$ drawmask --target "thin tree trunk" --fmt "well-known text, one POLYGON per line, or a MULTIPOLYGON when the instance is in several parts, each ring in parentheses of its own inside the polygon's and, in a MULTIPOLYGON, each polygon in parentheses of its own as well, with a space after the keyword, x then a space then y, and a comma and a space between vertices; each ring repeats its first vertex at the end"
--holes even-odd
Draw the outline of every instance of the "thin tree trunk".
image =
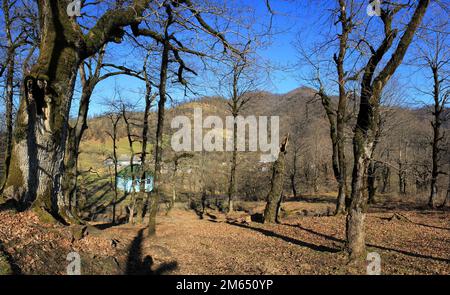
POLYGON ((434 100, 434 107, 433 116, 434 121, 431 123, 433 128, 432 153, 432 169, 431 173, 430 194, 428 205, 430 208, 434 208, 436 205, 436 201, 438 194, 438 187, 437 182, 439 174, 439 162, 440 142, 442 139, 441 133, 442 117, 441 119, 442 108, 440 102, 440 82, 439 75, 437 67, 432 67, 434 86, 433 94, 434 100))
POLYGON ((117 118, 113 122, 113 137, 112 135, 113 143, 113 150, 114 170, 114 192, 113 207, 112 220, 112 224, 116 224, 116 205, 118 198, 118 190, 117 186, 118 178, 118 166, 117 147, 117 143, 116 145, 117 139, 117 125, 120 118, 117 114, 117 118))
POLYGON ((121 117, 120 114, 116 114, 112 113, 108 115, 110 120, 111 120, 112 128, 112 132, 107 132, 107 133, 110 137, 112 141, 112 158, 114 166, 114 172, 113 193, 114 193, 113 197, 112 220, 112 224, 116 224, 116 206, 118 198, 118 191, 117 187, 118 175, 118 168, 117 145, 117 128, 119 121, 121 117))
POLYGON ((291 182, 291 187, 294 199, 295 198, 297 198, 297 191, 295 181, 295 174, 291 174, 291 178, 290 176, 291 182))
POLYGON ((3 71, 6 70, 5 98, 6 134, 6 141, 3 172, 2 178, 1 180, 0 195, 2 194, 9 172, 9 168, 11 160, 13 127, 13 96, 14 72, 16 48, 16 44, 13 44, 11 29, 12 22, 10 16, 10 4, 8 0, 3 0, 2 3, 3 16, 4 16, 5 33, 7 41, 6 59, 5 66, 1 69, 2 71, 0 77, 3 75, 3 71))
POLYGON ((63 191, 66 201, 69 205, 69 210, 73 217, 77 218, 78 202, 77 196, 78 182, 78 160, 81 140, 86 129, 88 129, 87 120, 89 108, 90 100, 95 87, 101 79, 100 74, 105 53, 105 45, 99 53, 95 69, 93 75, 87 77, 85 71, 83 63, 79 66, 79 71, 82 89, 77 118, 74 127, 69 126, 69 131, 67 140, 67 144, 65 166, 65 171, 63 179, 63 191))
POLYGON ((338 76, 339 100, 336 115, 336 142, 338 169, 337 182, 338 180, 338 195, 336 209, 336 214, 344 214, 346 210, 347 186, 347 175, 345 152, 345 135, 344 130, 347 119, 347 105, 348 95, 345 88, 347 80, 344 66, 344 62, 346 55, 348 45, 347 44, 348 37, 353 28, 352 22, 347 16, 347 11, 345 5, 345 1, 340 0, 340 15, 339 19, 341 24, 341 34, 339 34, 339 51, 337 55, 334 55, 334 59, 338 76))
POLYGON ((234 204, 233 204, 236 191, 236 176, 237 154, 237 124, 236 119, 237 115, 233 114, 234 121, 233 128, 233 147, 231 163, 230 176, 228 190, 228 212, 233 212, 234 210, 234 204))
POLYGON ((163 150, 162 147, 162 143, 164 127, 165 110, 166 94, 167 72, 169 60, 169 42, 167 29, 170 24, 168 22, 165 29, 165 38, 162 55, 160 73, 158 111, 155 150, 155 165, 154 186, 154 190, 150 193, 149 216, 148 232, 150 236, 156 233, 156 216, 157 214, 160 196, 160 186, 162 155, 163 150))
POLYGON ((130 225, 134 223, 134 214, 137 200, 136 199, 136 174, 140 171, 135 171, 136 168, 134 164, 134 155, 135 157, 134 148, 134 142, 131 131, 131 125, 128 117, 127 117, 125 104, 123 102, 122 107, 122 116, 124 120, 126 128, 128 142, 129 146, 130 154, 130 158, 129 162, 131 175, 131 201, 129 221, 130 225))
POLYGON ((293 165, 292 172, 290 176, 292 193, 294 198, 297 198, 298 194, 297 193, 296 180, 298 167, 297 166, 297 158, 298 150, 299 150, 296 146, 294 149, 293 161, 293 165))
POLYGON ((375 162, 372 158, 369 163, 368 172, 368 201, 370 204, 374 204, 376 202, 375 198, 376 190, 375 182, 376 178, 375 174, 376 170, 375 162))
POLYGON ((148 118, 152 102, 155 96, 151 96, 151 85, 146 72, 146 68, 147 58, 143 70, 146 84, 145 105, 144 113, 143 118, 142 141, 141 158, 141 164, 142 170, 140 186, 140 192, 137 197, 136 204, 136 209, 137 217, 136 221, 139 225, 142 223, 144 216, 144 199, 147 199, 149 194, 145 190, 145 186, 147 173, 147 154, 148 132, 149 125, 148 118))
POLYGON ((92 94, 93 88, 88 85, 86 85, 82 90, 78 114, 76 123, 74 127, 69 127, 69 132, 67 142, 67 148, 66 163, 63 186, 66 201, 69 205, 69 209, 73 216, 77 216, 77 193, 78 163, 79 150, 81 141, 84 131, 88 128, 87 124, 87 120, 90 98, 92 94))
POLYGON ((2 176, 2 183, 0 191, 3 191, 4 186, 8 177, 10 164, 11 160, 12 147, 13 125, 13 92, 14 76, 15 56, 15 51, 12 47, 12 43, 8 45, 9 48, 7 54, 6 75, 6 80, 5 105, 6 127, 6 142, 4 162, 4 172, 2 176))

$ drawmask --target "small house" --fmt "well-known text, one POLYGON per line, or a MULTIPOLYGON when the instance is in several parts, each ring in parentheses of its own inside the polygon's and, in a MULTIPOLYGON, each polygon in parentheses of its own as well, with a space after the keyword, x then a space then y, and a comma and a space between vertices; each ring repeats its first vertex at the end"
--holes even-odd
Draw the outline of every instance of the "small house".
MULTIPOLYGON (((129 165, 125 167, 118 172, 117 183, 117 188, 125 192, 129 193, 133 192, 133 186, 135 192, 140 192, 141 182, 141 178, 143 174, 142 166, 138 164, 132 164, 134 165, 129 165), (134 183, 132 182, 134 177, 134 183)), ((151 192, 153 189, 153 174, 149 171, 145 171, 145 180, 144 178, 145 183, 144 187, 146 192, 151 192)))

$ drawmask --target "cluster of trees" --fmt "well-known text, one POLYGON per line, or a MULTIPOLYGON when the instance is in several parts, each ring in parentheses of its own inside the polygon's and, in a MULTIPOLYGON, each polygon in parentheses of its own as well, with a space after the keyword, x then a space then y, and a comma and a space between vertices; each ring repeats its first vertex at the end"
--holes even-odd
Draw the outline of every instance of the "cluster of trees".
MULTIPOLYGON (((39 49, 34 58, 31 68, 21 73, 19 100, 14 131, 12 131, 12 119, 7 122, 7 136, 11 143, 7 146, 6 167, 4 175, 3 195, 16 200, 22 208, 31 208, 43 215, 57 216, 70 221, 76 218, 71 206, 76 186, 76 161, 79 143, 85 129, 90 97, 97 83, 112 75, 137 73, 119 65, 105 64, 103 60, 107 44, 113 42, 119 43, 126 40, 157 54, 159 62, 155 79, 149 75, 143 75, 147 85, 155 85, 158 93, 158 115, 155 148, 155 187, 150 208, 150 225, 154 224, 154 219, 158 202, 158 181, 160 177, 162 150, 162 136, 168 79, 173 77, 178 84, 187 85, 185 73, 196 73, 185 62, 186 55, 202 57, 232 53, 239 56, 239 42, 229 43, 220 27, 214 28, 202 17, 203 13, 218 18, 226 18, 229 11, 225 8, 183 1, 107 1, 103 4, 84 2, 85 12, 79 17, 67 13, 67 8, 71 1, 39 1, 35 2, 15 1, 3 1, 6 30, 16 30, 13 35, 28 40, 31 34, 26 30, 38 28, 37 37, 29 50, 39 49), (69 123, 69 113, 78 76, 81 80, 82 94, 78 117, 73 127, 69 123), (92 5, 96 6, 96 15, 91 17, 88 8, 92 5), (22 11, 30 11, 31 16, 23 15, 22 11), (223 50, 217 48, 217 42, 221 42, 223 50), (117 72, 103 69, 106 67, 114 68, 117 72), (29 25, 31 20, 37 25, 29 25)), ((16 45, 8 41, 5 47, 15 57, 16 45)), ((15 68, 9 57, 4 67, 14 73, 15 68)), ((7 106, 7 113, 12 116, 10 102, 7 106)), ((14 85, 7 84, 6 89, 12 91, 14 85)), ((154 226, 149 226, 149 231, 154 232, 154 226)))
MULTIPOLYGON (((3 179, 1 188, 2 198, 15 200, 20 208, 36 210, 40 216, 62 219, 69 223, 80 222, 76 213, 79 146, 88 125, 87 119, 92 95, 98 83, 113 76, 127 75, 143 81, 145 88, 143 92, 145 108, 139 123, 133 123, 130 104, 123 99, 109 104, 114 106, 108 116, 112 128, 109 133, 115 150, 119 121, 123 122, 132 157, 139 155, 143 166, 149 165, 147 147, 150 124, 149 117, 152 104, 156 105, 153 151, 154 190, 148 195, 132 194, 139 223, 145 214, 144 207, 148 208, 150 234, 154 233, 161 188, 166 176, 161 173, 165 148, 164 141, 167 101, 170 97, 168 90, 174 87, 192 88, 188 78, 198 73, 197 67, 219 64, 219 91, 228 97, 227 110, 234 117, 251 111, 265 93, 254 92, 261 84, 254 73, 263 67, 254 57, 260 40, 268 32, 255 32, 248 10, 229 7, 225 4, 187 0, 146 0, 90 2, 84 0, 81 16, 69 15, 66 8, 72 1, 52 1, 2 0, 4 36, 0 45, 5 57, 0 63, 0 75, 4 84, 5 118, 5 155, 3 179), (135 49, 142 59, 141 66, 127 66, 107 61, 114 60, 114 42, 135 49), (81 94, 76 119, 69 117, 75 91, 79 88, 81 94), (141 151, 135 151, 133 143, 141 141, 141 151)), ((445 137, 443 133, 448 101, 448 48, 446 23, 423 26, 426 12, 435 13, 443 5, 439 2, 430 10, 430 0, 404 1, 381 1, 380 16, 371 21, 366 12, 366 2, 338 0, 331 3, 332 28, 321 44, 305 44, 299 39, 300 65, 310 69, 311 75, 304 78, 312 87, 312 97, 301 114, 293 115, 281 125, 285 136, 280 147, 278 160, 261 175, 259 180, 238 188, 237 179, 246 173, 237 170, 240 161, 236 146, 236 125, 234 125, 234 147, 224 187, 228 198, 228 210, 233 210, 233 200, 242 192, 249 196, 258 194, 264 186, 267 195, 266 222, 274 222, 285 186, 289 186, 294 196, 299 194, 298 183, 301 178, 317 191, 321 182, 331 174, 337 183, 336 214, 347 214, 347 249, 351 259, 360 259, 365 252, 364 221, 368 203, 373 201, 377 188, 386 193, 390 188, 391 170, 397 169, 399 191, 406 194, 412 174, 418 189, 429 188, 429 206, 437 206, 440 176, 445 173, 445 137), (428 70, 432 78, 431 89, 419 89, 432 96, 431 113, 432 139, 428 143, 412 139, 416 136, 400 125, 400 116, 392 117, 392 113, 403 113, 400 108, 387 105, 392 96, 393 75, 405 59, 406 51, 417 51, 418 67, 428 70), (431 156, 421 158, 411 155, 427 145, 431 145, 431 156), (319 102, 327 120, 318 119, 323 112, 308 111, 308 105, 319 102), (329 127, 328 138, 321 136, 316 127, 325 124, 329 127), (309 131, 309 142, 304 140, 309 131)), ((175 177, 180 159, 192 156, 172 155, 175 177)), ((202 194, 209 186, 202 173, 202 194)), ((264 1, 268 14, 273 14, 270 1, 264 1)), ((247 179, 255 179, 254 170, 248 169, 247 179)), ((271 109, 275 115, 279 111, 275 103, 271 109)), ((202 161, 199 165, 204 172, 207 164, 202 161)), ((114 152, 113 160, 117 165, 117 156, 114 152)))

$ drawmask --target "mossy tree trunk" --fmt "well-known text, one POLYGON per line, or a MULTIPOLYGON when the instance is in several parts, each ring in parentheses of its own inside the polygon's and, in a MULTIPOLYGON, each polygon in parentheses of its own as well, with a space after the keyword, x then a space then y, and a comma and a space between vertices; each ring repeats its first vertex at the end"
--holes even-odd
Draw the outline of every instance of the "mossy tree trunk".
POLYGON ((272 168, 272 172, 271 185, 269 193, 267 197, 267 201, 266 206, 264 212, 264 223, 274 223, 278 221, 278 214, 281 203, 282 194, 285 175, 285 161, 287 149, 288 140, 289 135, 285 137, 280 147, 278 158, 274 163, 272 168))
POLYGON ((43 0, 38 0, 37 4, 39 13, 40 31, 41 36, 38 59, 28 75, 23 78, 24 90, 21 97, 16 119, 16 126, 13 138, 13 146, 11 156, 11 170, 6 181, 5 192, 17 199, 24 208, 32 207, 37 211, 42 212, 42 217, 48 217, 48 213, 66 218, 68 205, 62 191, 62 177, 65 170, 64 163, 69 113, 78 67, 83 60, 99 51, 104 44, 111 41, 119 41, 123 33, 122 27, 137 22, 137 18, 141 16, 149 1, 136 0, 127 7, 108 10, 97 22, 85 36, 74 18, 67 15, 67 5, 73 1, 65 0, 57 1, 43 0))
POLYGON ((11 161, 11 172, 8 176, 6 186, 25 208, 32 205, 38 210, 43 210, 55 214, 60 213, 59 208, 65 207, 64 199, 60 194, 60 190, 66 141, 68 116, 78 67, 80 62, 80 56, 76 49, 81 44, 74 31, 73 23, 62 8, 65 8, 64 2, 60 3, 45 1, 38 1, 41 26, 41 39, 39 56, 29 75, 25 77, 23 81, 25 90, 21 98, 17 115, 11 161))

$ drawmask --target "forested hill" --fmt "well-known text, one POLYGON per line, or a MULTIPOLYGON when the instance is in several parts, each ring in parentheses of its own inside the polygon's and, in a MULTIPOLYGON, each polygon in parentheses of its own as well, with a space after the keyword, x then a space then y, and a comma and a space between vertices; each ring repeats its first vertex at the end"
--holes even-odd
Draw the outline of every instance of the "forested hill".
MULTIPOLYGON (((290 132, 291 146, 288 152, 288 171, 292 172, 294 168, 298 170, 295 174, 294 183, 298 183, 301 191, 322 190, 333 191, 336 183, 333 177, 331 158, 331 144, 328 121, 320 99, 314 95, 314 89, 302 87, 285 94, 274 94, 266 92, 254 92, 251 99, 242 113, 243 116, 280 116, 280 138, 290 132)), ((410 109, 402 107, 384 107, 382 113, 383 120, 382 133, 375 152, 377 160, 394 169, 388 176, 390 185, 396 187, 397 178, 395 169, 401 165, 409 165, 406 174, 407 185, 413 192, 425 184, 429 176, 429 162, 431 127, 430 121, 431 113, 424 108, 418 109, 410 109)), ((111 131, 111 122, 107 115, 90 119, 81 145, 80 170, 85 171, 91 168, 101 168, 102 161, 110 156, 112 144, 107 133, 111 131)), ((215 97, 207 97, 180 104, 167 110, 165 129, 165 139, 166 145, 164 156, 167 162, 173 154, 169 144, 171 135, 174 131, 169 125, 175 115, 186 115, 193 121, 194 108, 202 108, 203 118, 209 115, 216 115, 223 118, 230 115, 226 99, 215 97)), ((244 195, 254 198, 263 198, 267 187, 264 183, 268 178, 267 171, 258 166, 255 153, 240 153, 240 166, 238 172, 246 181, 238 184, 238 190, 244 195)), ((216 175, 215 182, 211 186, 224 194, 226 188, 229 157, 229 153, 208 153, 204 155, 194 153, 197 157, 184 161, 184 165, 193 169, 195 174, 190 177, 201 179, 201 172, 195 168, 201 156, 208 158, 210 172, 216 175)), ((350 100, 349 105, 350 118, 345 130, 346 137, 345 144, 348 165, 352 166, 352 129, 354 125, 358 102, 350 100)), ((118 130, 118 155, 125 159, 129 157, 129 145, 124 121, 120 120, 118 130)), ((142 113, 135 110, 130 115, 132 119, 132 134, 141 135, 142 113)), ((156 111, 150 113, 149 139, 151 151, 156 131, 156 111)), ((380 166, 378 179, 381 189, 383 181, 380 166)), ((135 142, 135 151, 139 149, 139 142, 135 142)), ((287 180, 286 185, 287 192, 290 185, 287 180)), ((332 97, 333 103, 337 101, 332 97)))

